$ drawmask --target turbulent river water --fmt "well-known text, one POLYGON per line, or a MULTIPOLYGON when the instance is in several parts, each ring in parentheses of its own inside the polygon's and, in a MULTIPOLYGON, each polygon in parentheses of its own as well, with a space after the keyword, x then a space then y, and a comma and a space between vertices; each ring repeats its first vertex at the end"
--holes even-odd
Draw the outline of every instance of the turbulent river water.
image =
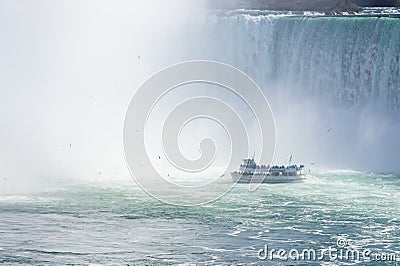
POLYGON ((64 265, 82 264, 86 265, 185 264, 262 264, 345 265, 358 264, 375 265, 400 263, 400 177, 394 173, 399 173, 400 125, 400 19, 387 17, 345 17, 270 15, 243 11, 209 15, 203 25, 192 28, 195 43, 189 52, 196 58, 217 60, 232 64, 250 75, 260 86, 268 97, 277 122, 277 159, 285 158, 293 153, 312 169, 304 183, 264 185, 254 192, 249 192, 247 185, 238 185, 228 194, 209 205, 194 207, 177 207, 164 204, 150 197, 138 188, 131 179, 104 182, 66 181, 45 185, 34 192, 13 192, 0 194, 0 262, 9 265, 17 264, 64 265), (306 261, 267 257, 261 261, 266 249, 296 250, 313 249, 317 256, 330 248, 362 252, 370 250, 368 258, 337 259, 327 256, 306 261), (360 171, 344 170, 315 170, 313 165, 336 169, 360 169, 360 171))
MULTIPOLYGON (((298 263, 306 265, 345 265, 359 263, 366 265, 381 265, 381 261, 374 261, 381 255, 400 259, 400 212, 398 203, 400 199, 400 179, 397 175, 364 173, 353 171, 319 171, 311 174, 305 183, 264 185, 254 192, 249 192, 247 184, 238 185, 234 190, 210 205, 198 207, 176 207, 164 204, 150 197, 134 185, 133 181, 60 183, 42 192, 4 196, 0 196, 0 262, 7 264, 29 264, 52 265, 60 264, 125 265, 149 264, 158 265, 186 263, 201 264, 249 264, 272 263, 277 265, 298 263), (300 253, 305 249, 315 249, 316 260, 282 260, 276 257, 260 260, 257 253, 266 246, 270 249, 297 249, 300 253), (329 247, 339 249, 337 239, 347 240, 347 245, 342 250, 356 250, 361 253, 359 262, 353 259, 331 260, 327 252, 322 260, 317 257, 329 247), (371 250, 371 255, 366 258, 361 257, 362 251, 371 250)), ((386 261, 389 266, 394 261, 386 261)))

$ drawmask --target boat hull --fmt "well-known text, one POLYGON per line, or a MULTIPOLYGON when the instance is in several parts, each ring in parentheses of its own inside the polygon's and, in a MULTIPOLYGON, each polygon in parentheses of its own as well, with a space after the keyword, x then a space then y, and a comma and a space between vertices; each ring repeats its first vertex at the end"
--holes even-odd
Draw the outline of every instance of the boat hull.
POLYGON ((274 176, 276 175, 257 174, 251 175, 253 174, 243 174, 236 172, 232 172, 231 175, 233 182, 238 183, 289 183, 302 182, 305 180, 305 176, 303 175, 284 176, 282 175, 274 176))

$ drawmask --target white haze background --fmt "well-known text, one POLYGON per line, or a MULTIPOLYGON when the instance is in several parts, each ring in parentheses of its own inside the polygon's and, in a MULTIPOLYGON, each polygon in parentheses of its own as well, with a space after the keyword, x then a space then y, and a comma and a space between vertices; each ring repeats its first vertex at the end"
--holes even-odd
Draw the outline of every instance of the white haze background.
MULTIPOLYGON (((228 35, 216 36, 210 33, 217 32, 212 24, 208 25, 208 17, 201 2, 187 1, 14 1, 0 1, 0 124, 0 193, 46 186, 50 180, 71 179, 127 178, 129 174, 124 160, 122 142, 122 131, 125 112, 133 93, 149 76, 169 65, 188 60, 203 59, 218 60, 232 64, 245 72, 250 69, 241 66, 252 65, 253 57, 241 58, 240 54, 245 50, 256 48, 239 46, 240 39, 230 39, 228 35), (237 62, 237 57, 245 63, 237 62)), ((376 110, 374 106, 336 107, 326 104, 324 100, 298 93, 294 96, 284 83, 265 84, 256 73, 262 73, 262 65, 254 65, 258 70, 248 74, 258 83, 269 98, 277 127, 277 144, 276 163, 284 163, 292 153, 297 162, 320 167, 343 168, 378 171, 399 171, 397 151, 400 145, 397 137, 399 132, 398 119, 376 110)), ((181 143, 188 157, 196 158, 199 136, 208 130, 199 126, 192 129, 195 142, 189 137, 181 143)), ((150 153, 157 154, 157 148, 150 153)), ((222 99, 229 96, 221 94, 222 99)))

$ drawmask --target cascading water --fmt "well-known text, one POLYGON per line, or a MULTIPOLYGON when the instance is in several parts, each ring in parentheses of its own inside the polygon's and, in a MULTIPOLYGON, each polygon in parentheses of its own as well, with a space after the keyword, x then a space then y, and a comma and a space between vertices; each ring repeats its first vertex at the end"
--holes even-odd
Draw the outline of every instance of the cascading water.
POLYGON ((387 109, 393 111, 398 111, 400 107, 400 20, 391 18, 345 17, 277 17, 273 18, 265 16, 235 15, 237 16, 216 17, 213 22, 214 31, 213 39, 219 44, 225 45, 225 49, 218 47, 217 51, 225 51, 222 55, 227 61, 240 67, 253 76, 262 85, 275 82, 289 86, 293 89, 301 88, 302 93, 311 92, 319 96, 330 97, 336 100, 337 104, 351 105, 361 102, 377 101, 384 102, 387 109))
MULTIPOLYGON (((0 1, 1 61, 0 140, 0 264, 53 265, 77 264, 132 265, 176 264, 233 265, 286 265, 293 264, 316 265, 393 265, 400 262, 400 175, 343 170, 338 168, 400 172, 398 152, 400 148, 399 87, 400 21, 388 18, 316 17, 289 17, 278 12, 278 16, 253 16, 251 11, 228 15, 207 15, 196 21, 199 9, 185 11, 182 0, 174 9, 170 1, 69 1, 11 1, 0 1), (247 184, 238 185, 223 197, 205 206, 184 207, 165 204, 151 197, 123 175, 126 168, 122 152, 122 129, 125 110, 134 91, 149 75, 170 64, 192 59, 210 59, 232 64, 248 74, 259 84, 269 100, 276 120, 277 138, 277 163, 282 162, 292 154, 294 163, 301 162, 312 169, 304 183, 263 185, 251 193, 247 184), (267 246, 275 255, 262 261, 258 255, 267 246), (293 250, 303 254, 291 260, 279 254, 294 254, 293 250), (174 27, 186 23, 187 27, 184 33, 174 27), (327 166, 333 169, 320 171, 317 166, 327 166), (313 250, 319 259, 310 259, 313 250), (347 246, 338 246, 340 238, 347 246)), ((182 131, 184 147, 194 148, 194 153, 183 153, 196 158, 199 139, 215 128, 195 124, 182 131)), ((192 94, 177 90, 167 99, 182 101, 192 94)), ((215 96, 224 96, 217 86, 209 86, 215 96)), ((154 116, 167 114, 166 109, 159 108, 154 116)), ((155 162, 164 160, 158 153, 153 156, 155 162)), ((149 141, 158 144, 150 133, 149 141)), ((195 84, 195 93, 203 89, 195 84)), ((171 191, 170 195, 182 196, 171 191)))
POLYGON ((207 44, 199 48, 200 57, 227 62, 246 72, 258 83, 270 100, 277 124, 277 161, 282 162, 294 152, 298 159, 307 163, 318 162, 320 166, 353 168, 377 171, 399 171, 396 153, 400 148, 397 139, 400 134, 400 122, 398 115, 400 108, 400 19, 385 17, 317 17, 278 15, 256 15, 243 12, 233 14, 213 14, 200 29, 207 34, 207 44))
POLYGON ((397 110, 400 106, 400 23, 399 19, 353 18, 319 18, 309 19, 278 19, 274 29, 274 36, 275 44, 272 48, 271 62, 276 66, 274 74, 281 80, 287 77, 290 83, 294 84, 299 83, 304 88, 319 94, 333 96, 338 102, 351 105, 360 101, 364 102, 378 99, 384 102, 388 109, 397 110), (284 57, 285 61, 279 59, 284 57))

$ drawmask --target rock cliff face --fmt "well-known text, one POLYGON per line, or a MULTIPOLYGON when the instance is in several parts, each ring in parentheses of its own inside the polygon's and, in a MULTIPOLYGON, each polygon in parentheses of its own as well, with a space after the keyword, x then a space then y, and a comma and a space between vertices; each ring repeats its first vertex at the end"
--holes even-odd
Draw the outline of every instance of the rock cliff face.
POLYGON ((217 8, 236 8, 257 9, 264 10, 262 9, 279 10, 291 10, 295 11, 306 10, 316 11, 333 12, 341 12, 345 11, 350 12, 356 12, 360 10, 360 6, 400 6, 400 0, 208 0, 211 6, 217 8))
POLYGON ((344 0, 264 0, 255 2, 262 2, 260 7, 264 7, 263 9, 291 10, 303 10, 324 11, 338 11, 336 12, 345 11, 358 11, 359 7, 355 4, 350 1, 344 0))
POLYGON ((400 5, 400 0, 353 0, 351 1, 360 6, 364 6, 383 7, 389 7, 394 6, 399 7, 400 5))

